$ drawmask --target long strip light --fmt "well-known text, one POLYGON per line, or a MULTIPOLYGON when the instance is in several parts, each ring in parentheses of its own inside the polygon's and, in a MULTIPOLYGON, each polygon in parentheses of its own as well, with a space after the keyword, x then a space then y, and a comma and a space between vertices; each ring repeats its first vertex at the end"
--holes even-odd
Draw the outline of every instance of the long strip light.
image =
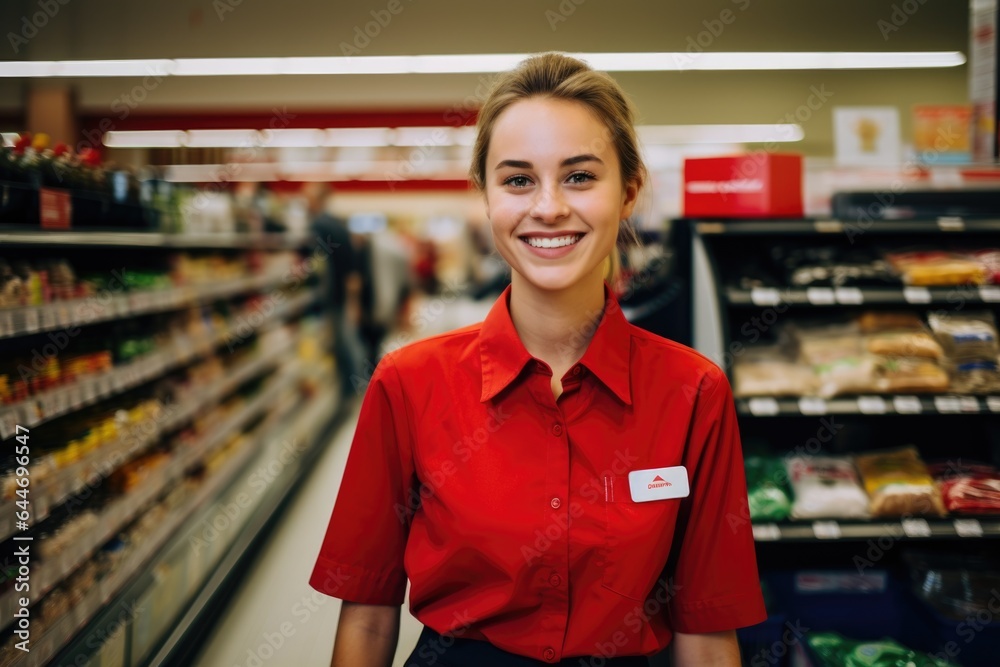
MULTIPOLYGON (((218 76, 384 74, 437 74, 494 73, 509 69, 531 54, 465 54, 455 55, 223 58, 48 61, 0 61, 0 77, 20 78, 75 77, 218 76)), ((616 72, 639 71, 734 70, 918 69, 960 66, 966 62, 965 54, 957 51, 928 51, 922 52, 693 52, 577 53, 567 54, 586 61, 597 69, 616 72)))
MULTIPOLYGON (((302 147, 456 146, 471 146, 475 137, 475 128, 469 127, 374 127, 363 128, 250 130, 246 129, 193 130, 113 131, 104 134, 104 145, 114 148, 164 148, 197 147, 201 148, 302 147)), ((794 124, 721 124, 717 125, 646 125, 636 128, 642 143, 653 145, 716 143, 800 142, 805 135, 800 125, 794 124)))

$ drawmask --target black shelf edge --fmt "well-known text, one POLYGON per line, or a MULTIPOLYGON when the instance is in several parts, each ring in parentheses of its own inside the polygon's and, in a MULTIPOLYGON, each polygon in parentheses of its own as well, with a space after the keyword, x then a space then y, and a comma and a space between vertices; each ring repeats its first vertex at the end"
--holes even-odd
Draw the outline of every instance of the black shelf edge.
POLYGON ((877 415, 890 414, 903 415, 926 414, 951 415, 1000 414, 1000 395, 971 396, 951 394, 921 395, 901 395, 879 395, 830 398, 800 397, 744 397, 736 399, 737 415, 752 417, 821 416, 829 414, 852 415, 877 415))
POLYGON ((781 305, 819 307, 833 307, 879 305, 927 306, 939 304, 969 303, 973 304, 1000 305, 1000 285, 963 286, 941 287, 902 286, 898 287, 841 287, 779 288, 763 287, 744 289, 730 287, 723 290, 730 306, 747 307, 769 307, 781 305))
POLYGON ((850 239, 860 234, 963 233, 1000 232, 1000 219, 969 219, 945 217, 931 220, 840 220, 824 219, 756 220, 702 220, 694 221, 696 231, 702 235, 736 235, 822 235, 827 237, 840 234, 850 239))
POLYGON ((882 539, 904 540, 953 539, 958 540, 992 538, 1000 538, 1000 516, 955 516, 947 518, 928 517, 924 518, 915 517, 896 520, 878 519, 867 521, 857 521, 821 519, 813 521, 783 522, 753 522, 754 541, 761 543, 774 542, 810 542, 882 539))
POLYGON ((98 231, 23 230, 0 230, 0 245, 46 246, 51 245, 76 246, 97 246, 193 248, 253 248, 292 249, 305 246, 315 236, 307 234, 276 233, 272 232, 252 233, 214 233, 196 234, 149 232, 98 231))

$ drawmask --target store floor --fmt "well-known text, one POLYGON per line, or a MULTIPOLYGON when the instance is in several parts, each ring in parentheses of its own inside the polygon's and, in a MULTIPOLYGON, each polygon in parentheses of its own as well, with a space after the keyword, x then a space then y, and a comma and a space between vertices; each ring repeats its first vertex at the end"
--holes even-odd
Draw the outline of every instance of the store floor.
MULTIPOLYGON (((262 667, 266 665, 293 665, 297 667, 329 667, 341 601, 321 594, 309 587, 308 580, 342 478, 351 441, 356 425, 359 402, 355 401, 354 407, 279 521, 207 641, 193 667, 262 667)), ((401 667, 415 645, 422 625, 408 613, 405 603, 402 608, 400 637, 394 667, 401 667)))

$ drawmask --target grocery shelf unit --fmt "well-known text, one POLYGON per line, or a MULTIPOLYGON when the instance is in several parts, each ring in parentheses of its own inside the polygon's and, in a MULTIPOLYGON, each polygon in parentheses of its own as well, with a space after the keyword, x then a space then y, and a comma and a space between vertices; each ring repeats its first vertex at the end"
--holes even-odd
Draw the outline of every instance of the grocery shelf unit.
POLYGON ((319 263, 305 264, 311 238, 279 234, 173 235, 137 233, 0 231, 0 257, 39 260, 56 255, 107 274, 151 269, 172 272, 164 254, 173 251, 219 255, 248 271, 243 275, 147 288, 124 285, 82 298, 0 309, 0 357, 24 358, 53 341, 57 356, 70 354, 75 344, 98 346, 125 331, 147 335, 155 344, 98 372, 82 374, 0 405, 0 443, 6 453, 0 471, 7 476, 14 467, 9 456, 26 426, 32 451, 29 527, 16 523, 16 498, 0 500, 0 543, 5 544, 0 610, 4 643, 11 635, 20 597, 27 595, 33 624, 62 598, 69 599, 64 611, 30 627, 30 652, 0 648, 0 665, 95 664, 138 665, 173 664, 191 650, 258 544, 344 414, 328 351, 329 319, 320 316, 319 263), (62 455, 61 464, 36 478, 37 451, 49 457, 80 414, 122 414, 136 398, 163 401, 163 411, 126 426, 94 448, 62 455), (65 551, 37 556, 47 538, 80 514, 92 511, 95 518, 65 551), (31 536, 30 592, 17 592, 10 584, 14 539, 31 536), (129 488, 111 487, 111 480, 142 457, 160 453, 167 456, 129 488), (174 317, 185 311, 198 326, 180 327, 174 317), (263 465, 270 471, 265 485, 252 474, 263 465), (119 548, 126 556, 109 561, 119 548))
MULTIPOLYGON (((766 255, 774 246, 861 248, 936 246, 1000 246, 1000 221, 945 218, 936 220, 855 222, 832 220, 685 220, 691 230, 693 325, 694 346, 722 366, 732 380, 733 364, 750 344, 769 341, 783 321, 886 309, 926 313, 936 310, 990 310, 998 314, 1000 292, 999 286, 925 287, 823 287, 797 288, 779 284, 740 288, 741 264, 766 255)), ((916 444, 924 460, 975 460, 1000 465, 1000 395, 966 395, 934 394, 839 396, 824 399, 812 396, 735 398, 744 452, 782 457, 797 453, 848 454, 916 444), (820 450, 806 452, 804 446, 810 442, 820 450)), ((859 572, 867 568, 900 571, 906 550, 917 549, 939 553, 984 554, 993 559, 1000 555, 1000 516, 949 516, 945 518, 917 517, 901 519, 790 521, 753 524, 760 571, 838 570, 859 572)))

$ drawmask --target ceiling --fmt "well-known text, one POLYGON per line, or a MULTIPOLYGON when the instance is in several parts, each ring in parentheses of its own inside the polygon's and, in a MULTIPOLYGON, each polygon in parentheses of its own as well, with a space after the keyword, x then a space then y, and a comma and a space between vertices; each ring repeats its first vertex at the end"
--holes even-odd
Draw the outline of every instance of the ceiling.
MULTIPOLYGON (((70 0, 14 55, 11 43, 2 47, 9 59, 342 55, 346 44, 359 50, 353 55, 506 52, 683 51, 968 50, 968 3, 963 0, 684 0, 675 3, 632 0, 505 0, 504 3, 460 0, 70 0), (368 24, 380 17, 384 25, 368 25, 373 38, 358 38, 368 24)), ((915 103, 966 103, 967 66, 939 70, 624 73, 615 75, 637 104, 641 123, 775 123, 800 109, 815 88, 827 91, 830 99, 801 122, 806 138, 795 149, 810 155, 831 155, 833 105, 897 105, 908 137, 910 109, 915 103)), ((26 82, 0 79, 0 111, 21 107, 24 85, 73 85, 81 112, 118 118, 124 96, 139 92, 143 98, 129 112, 267 110, 280 104, 291 109, 442 109, 476 103, 485 77, 473 75, 169 78, 26 82)), ((25 18, 39 11, 39 0, 4 0, 0 5, 2 34, 21 33, 25 18)))

